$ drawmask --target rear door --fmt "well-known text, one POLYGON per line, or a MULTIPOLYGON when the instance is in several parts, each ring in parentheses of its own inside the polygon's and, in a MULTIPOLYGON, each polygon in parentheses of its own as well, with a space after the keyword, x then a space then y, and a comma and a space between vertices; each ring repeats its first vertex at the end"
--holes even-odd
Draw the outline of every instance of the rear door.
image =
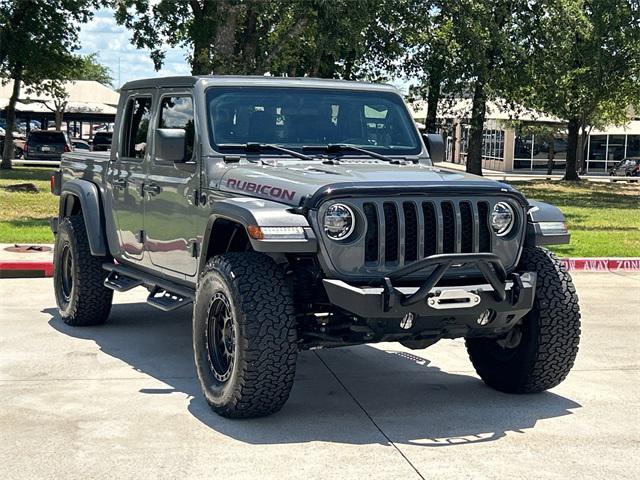
POLYGON ((147 146, 149 142, 153 95, 153 91, 136 91, 127 98, 125 105, 124 117, 121 123, 120 140, 117 154, 114 158, 112 167, 109 172, 109 183, 112 190, 113 208, 117 225, 120 250, 125 258, 132 260, 141 260, 143 256, 144 222, 144 200, 143 189, 149 155, 147 146))
POLYGON ((177 163, 164 161, 156 157, 152 150, 148 173, 145 183, 145 249, 149 252, 152 263, 156 266, 165 269, 165 273, 192 276, 196 273, 197 264, 195 255, 198 241, 195 218, 197 214, 194 203, 199 184, 199 180, 195 149, 196 139, 193 99, 189 90, 164 90, 159 100, 158 112, 154 121, 154 133, 157 128, 167 128, 184 129, 186 134, 186 149, 184 162, 177 163))

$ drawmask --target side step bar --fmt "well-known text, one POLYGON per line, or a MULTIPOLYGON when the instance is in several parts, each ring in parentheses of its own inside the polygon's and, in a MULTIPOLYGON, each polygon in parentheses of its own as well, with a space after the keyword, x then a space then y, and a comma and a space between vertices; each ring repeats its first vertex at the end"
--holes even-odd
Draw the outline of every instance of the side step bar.
POLYGON ((164 311, 172 311, 185 305, 192 303, 195 296, 194 290, 188 287, 177 284, 168 280, 162 279, 120 264, 104 263, 103 268, 110 272, 104 282, 104 286, 118 292, 124 292, 138 286, 145 286, 151 291, 147 299, 147 303, 164 311))

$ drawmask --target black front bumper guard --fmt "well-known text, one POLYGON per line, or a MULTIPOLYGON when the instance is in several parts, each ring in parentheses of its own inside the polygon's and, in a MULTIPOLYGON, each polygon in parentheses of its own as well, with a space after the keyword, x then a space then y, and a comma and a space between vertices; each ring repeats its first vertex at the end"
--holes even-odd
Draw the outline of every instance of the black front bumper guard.
MULTIPOLYGON (((493 294, 497 302, 503 302, 506 298, 506 286, 507 274, 498 256, 490 253, 470 253, 468 254, 441 254, 428 257, 396 270, 383 279, 383 284, 385 301, 384 303, 386 312, 397 303, 403 306, 410 306, 426 300, 431 291, 452 266, 474 265, 480 272, 493 289, 493 294), (392 286, 392 282, 429 267, 435 267, 429 276, 414 294, 406 295, 392 286)), ((511 274, 511 278, 514 282, 514 292, 518 292, 523 286, 521 278, 518 274, 511 274)))
POLYGON ((489 308, 497 312, 505 313, 516 312, 521 316, 532 308, 536 278, 535 272, 514 273, 507 274, 499 257, 491 253, 466 253, 462 254, 441 254, 428 257, 401 268, 384 277, 381 286, 358 287, 339 280, 323 280, 330 302, 357 315, 365 317, 391 318, 411 312, 430 317, 440 317, 448 315, 457 315, 474 316, 489 308), (486 283, 458 286, 436 286, 450 269, 465 266, 476 266, 486 283), (433 269, 419 287, 399 287, 393 286, 406 277, 429 268, 433 269))

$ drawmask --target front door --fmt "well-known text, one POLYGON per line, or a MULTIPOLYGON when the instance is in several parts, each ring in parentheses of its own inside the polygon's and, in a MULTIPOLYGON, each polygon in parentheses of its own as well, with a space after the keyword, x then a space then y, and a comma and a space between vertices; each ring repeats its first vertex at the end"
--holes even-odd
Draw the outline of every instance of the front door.
POLYGON ((118 148, 118 152, 113 159, 114 165, 110 167, 109 180, 112 191, 112 206, 116 220, 120 250, 124 258, 138 260, 142 259, 143 253, 144 223, 144 205, 143 186, 145 179, 149 154, 147 148, 152 108, 152 97, 151 93, 140 92, 132 95, 127 99, 118 148))
POLYGON ((154 120, 154 133, 157 128, 184 129, 186 134, 186 149, 184 161, 176 163, 159 159, 152 153, 147 177, 145 181, 145 249, 149 252, 152 263, 156 266, 165 269, 165 273, 191 276, 195 275, 197 267, 197 232, 195 218, 197 214, 195 200, 199 179, 194 148, 196 130, 194 124, 193 101, 190 93, 177 90, 164 93, 159 100, 158 114, 154 120))

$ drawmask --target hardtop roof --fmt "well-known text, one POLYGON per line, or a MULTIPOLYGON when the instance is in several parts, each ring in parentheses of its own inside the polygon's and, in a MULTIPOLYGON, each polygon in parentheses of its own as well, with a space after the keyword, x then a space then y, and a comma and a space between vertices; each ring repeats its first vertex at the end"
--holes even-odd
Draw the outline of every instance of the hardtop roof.
POLYGON ((192 87, 200 80, 208 86, 261 86, 303 88, 316 88, 362 90, 377 90, 397 92, 396 88, 390 85, 360 81, 354 81, 300 77, 243 76, 219 75, 210 75, 206 76, 178 76, 151 78, 131 81, 122 86, 122 90, 129 90, 153 88, 192 87))

